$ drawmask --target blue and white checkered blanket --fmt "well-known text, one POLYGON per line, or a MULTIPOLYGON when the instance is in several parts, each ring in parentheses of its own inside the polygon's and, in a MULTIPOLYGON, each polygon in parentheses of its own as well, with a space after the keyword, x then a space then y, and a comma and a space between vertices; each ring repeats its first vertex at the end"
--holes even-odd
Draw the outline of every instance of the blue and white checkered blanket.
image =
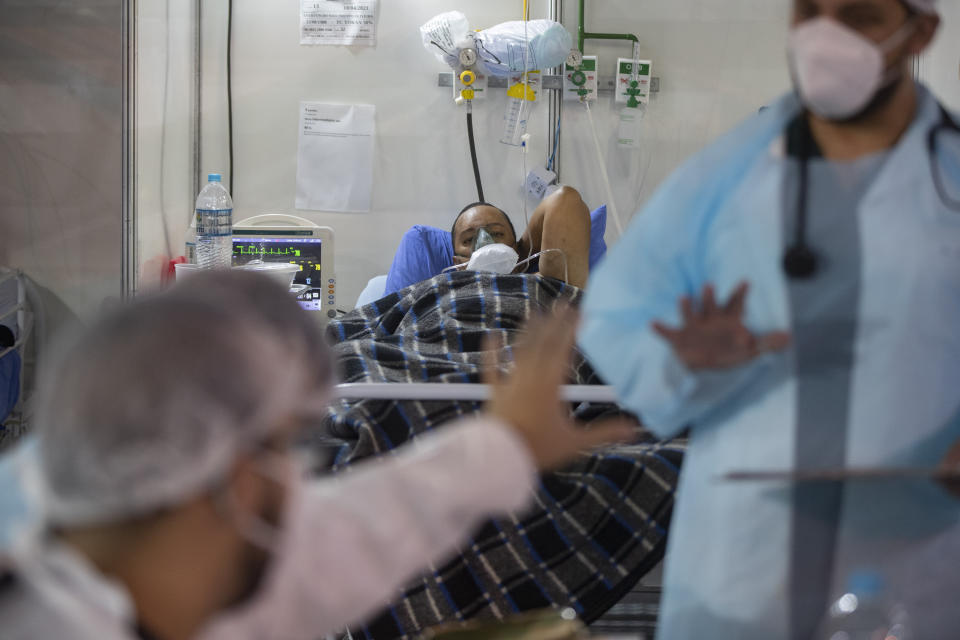
MULTIPOLYGON (((641 435, 638 443, 584 456, 564 471, 543 475, 533 509, 517 517, 490 521, 480 528, 458 556, 442 566, 433 567, 411 583, 394 604, 353 635, 377 639, 407 637, 436 624, 476 617, 500 618, 515 612, 547 607, 573 607, 587 623, 603 614, 661 559, 683 452, 682 443, 658 443, 641 435)), ((483 351, 484 337, 499 332, 507 345, 514 340, 532 311, 547 310, 562 299, 576 304, 581 292, 558 281, 527 275, 503 276, 462 271, 422 282, 353 312, 332 323, 328 328, 343 382, 479 382, 479 367, 490 359, 483 351)), ((361 401, 335 403, 326 432, 348 443, 335 462, 338 467, 390 450, 452 420, 479 411, 477 402, 361 401)), ((581 356, 572 363, 571 383, 602 384, 581 356)), ((584 405, 573 408, 578 418, 586 421, 618 412, 615 406, 584 405)), ((501 361, 508 360, 510 347, 505 346, 501 361)))

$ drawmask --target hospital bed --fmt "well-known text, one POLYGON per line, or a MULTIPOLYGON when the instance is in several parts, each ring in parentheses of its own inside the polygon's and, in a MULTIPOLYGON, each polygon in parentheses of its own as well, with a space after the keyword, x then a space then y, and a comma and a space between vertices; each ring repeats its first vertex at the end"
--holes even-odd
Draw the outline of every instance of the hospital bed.
MULTIPOLYGON (((606 454, 595 454, 561 474, 545 476, 538 494, 538 507, 525 517, 490 522, 478 532, 468 550, 413 582, 390 609, 354 631, 353 638, 391 638, 412 636, 429 627, 456 619, 499 617, 546 606, 574 606, 588 623, 594 621, 604 630, 650 631, 655 620, 659 588, 649 582, 662 558, 683 445, 650 440, 606 454)), ((390 274, 374 277, 358 299, 354 311, 332 319, 326 328, 345 383, 335 387, 329 421, 308 439, 321 473, 340 470, 369 457, 385 454, 423 433, 478 410, 491 391, 477 373, 483 336, 493 332, 515 335, 534 309, 544 309, 557 300, 574 300, 580 292, 559 282, 530 276, 500 276, 462 272, 435 276, 451 258, 449 231, 416 225, 402 237, 390 274)), ((616 395, 581 363, 572 374, 578 384, 564 385, 561 395, 587 422, 615 410, 616 395)), ((605 211, 603 207, 592 215, 595 258, 602 258, 605 211)))
MULTIPOLYGON (((655 618, 658 589, 648 583, 635 589, 661 563, 684 446, 682 442, 660 442, 640 429, 636 443, 586 455, 566 470, 542 476, 533 509, 526 513, 487 522, 457 556, 413 581, 389 608, 353 633, 353 637, 384 638, 415 637, 422 629, 458 619, 506 617, 512 613, 551 606, 573 607, 588 624, 619 605, 619 618, 638 619, 637 610, 650 625, 655 618)), ((479 371, 490 363, 485 337, 499 333, 505 343, 495 360, 508 368, 512 341, 517 338, 531 313, 547 310, 558 302, 576 303, 582 292, 559 281, 533 276, 454 272, 429 279, 373 301, 331 321, 326 328, 343 383, 336 388, 329 416, 311 444, 336 451, 323 471, 339 471, 368 458, 383 455, 447 423, 479 411, 489 392, 479 371)), ((576 418, 587 423, 622 413, 612 389, 604 384, 580 355, 571 363, 570 383, 561 392, 576 418)))
MULTIPOLYGON (((369 399, 392 400, 450 401, 462 401, 485 402, 490 397, 490 386, 483 384, 451 383, 354 383, 337 385, 334 391, 334 397, 343 400, 360 400, 369 399)), ((588 402, 613 404, 617 402, 616 395, 612 387, 604 385, 564 385, 561 389, 561 397, 564 402, 575 403, 584 403, 588 402)))

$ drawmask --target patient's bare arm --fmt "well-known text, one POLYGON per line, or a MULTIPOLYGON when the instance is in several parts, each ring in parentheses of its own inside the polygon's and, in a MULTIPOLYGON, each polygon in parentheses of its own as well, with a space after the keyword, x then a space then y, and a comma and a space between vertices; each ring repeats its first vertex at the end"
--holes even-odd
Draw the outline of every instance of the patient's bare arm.
POLYGON ((589 210, 578 192, 571 187, 564 186, 543 200, 534 212, 527 229, 518 243, 518 249, 521 259, 548 249, 559 249, 563 255, 553 252, 540 257, 540 274, 566 281, 570 284, 581 288, 585 286, 589 275, 590 222, 589 210))

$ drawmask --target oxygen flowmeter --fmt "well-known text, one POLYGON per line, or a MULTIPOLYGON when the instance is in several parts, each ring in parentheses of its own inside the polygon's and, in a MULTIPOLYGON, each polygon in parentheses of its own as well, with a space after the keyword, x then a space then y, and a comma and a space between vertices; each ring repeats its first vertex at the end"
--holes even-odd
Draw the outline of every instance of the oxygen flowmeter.
POLYGON ((457 55, 457 66, 454 70, 455 81, 454 86, 454 98, 458 105, 484 97, 487 90, 487 77, 477 69, 478 62, 480 61, 474 34, 467 34, 457 55))
POLYGON ((578 50, 572 50, 565 63, 565 72, 563 84, 563 92, 564 100, 574 100, 579 101, 596 100, 598 87, 597 56, 585 56, 578 50))

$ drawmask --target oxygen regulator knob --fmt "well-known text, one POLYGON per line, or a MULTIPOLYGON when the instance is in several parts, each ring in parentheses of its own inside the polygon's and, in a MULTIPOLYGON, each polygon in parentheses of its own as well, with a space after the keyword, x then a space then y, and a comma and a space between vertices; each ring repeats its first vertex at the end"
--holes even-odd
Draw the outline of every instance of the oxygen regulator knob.
POLYGON ((573 84, 579 87, 583 87, 586 83, 587 79, 586 74, 582 71, 578 70, 573 73, 571 77, 571 80, 573 84))
POLYGON ((470 87, 476 80, 476 75, 473 71, 465 70, 460 75, 460 82, 464 85, 470 87))
POLYGON ((459 55, 459 61, 462 67, 472 67, 477 63, 478 59, 477 51, 472 48, 465 48, 460 50, 459 55))

